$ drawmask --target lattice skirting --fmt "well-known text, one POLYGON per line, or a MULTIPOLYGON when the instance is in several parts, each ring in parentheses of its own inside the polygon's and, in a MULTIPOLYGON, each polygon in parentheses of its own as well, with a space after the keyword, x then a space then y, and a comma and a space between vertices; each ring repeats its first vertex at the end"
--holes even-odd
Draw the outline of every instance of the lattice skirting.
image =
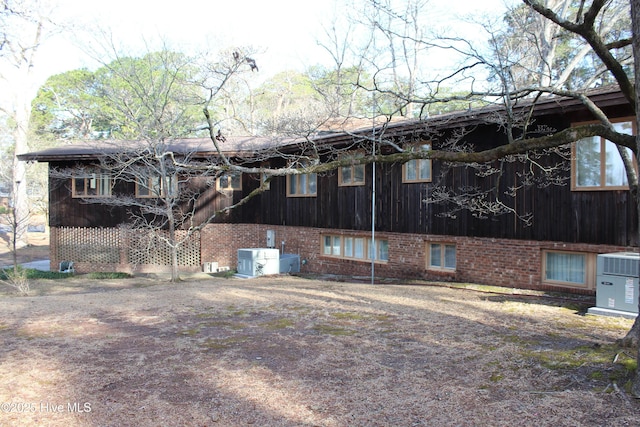
MULTIPOLYGON (((172 264, 170 246, 166 243, 168 239, 168 232, 157 232, 153 233, 121 228, 87 228, 57 227, 51 229, 51 236, 52 254, 56 262, 67 260, 77 263, 104 264, 125 264, 134 267, 140 265, 151 265, 168 266, 172 264)), ((194 233, 189 237, 186 231, 176 231, 176 241, 185 241, 178 248, 178 266, 200 266, 200 233, 194 233)))

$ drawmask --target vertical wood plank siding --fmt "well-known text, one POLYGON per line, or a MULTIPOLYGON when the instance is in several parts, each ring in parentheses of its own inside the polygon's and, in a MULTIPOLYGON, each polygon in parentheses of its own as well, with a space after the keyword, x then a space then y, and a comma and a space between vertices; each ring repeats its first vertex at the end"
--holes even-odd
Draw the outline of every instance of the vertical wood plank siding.
MULTIPOLYGON (((564 173, 565 185, 551 185, 543 188, 533 187, 519 189, 514 196, 506 195, 507 190, 515 184, 524 166, 517 162, 495 162, 494 166, 502 170, 501 175, 479 178, 472 167, 464 166, 448 169, 434 160, 432 183, 403 183, 401 164, 385 164, 377 166, 376 186, 376 230, 385 232, 496 238, 628 246, 637 246, 637 216, 628 191, 605 191, 571 192, 568 169, 564 173), (442 217, 449 207, 424 203, 438 182, 455 189, 473 186, 486 190, 492 190, 521 213, 530 212, 534 215, 532 226, 528 226, 513 214, 508 214, 479 218, 469 211, 459 211, 454 218, 442 217)), ((286 197, 286 177, 273 177, 269 189, 243 206, 227 214, 216 217, 212 223, 249 223, 366 231, 371 229, 372 165, 367 165, 365 186, 339 187, 337 171, 318 176, 316 197, 286 197)), ((84 203, 81 199, 71 199, 70 180, 56 180, 52 176, 50 190, 50 226, 55 227, 113 227, 129 220, 125 209, 84 203)), ((222 194, 204 180, 194 181, 193 186, 202 190, 197 203, 198 211, 196 222, 203 220, 216 211, 235 203, 259 185, 259 176, 242 175, 242 190, 228 194, 222 194)), ((477 149, 485 149, 504 142, 493 126, 477 126, 467 137, 467 141, 475 145, 477 149)), ((587 117, 573 114, 550 117, 540 123, 555 129, 561 129, 587 117)), ((556 156, 547 156, 536 160, 544 165, 552 165, 562 160, 556 156)), ((69 164, 52 162, 50 167, 63 167, 69 164)), ((433 144, 436 149, 440 141, 434 140, 433 144)), ((120 192, 127 190, 116 186, 120 192)))

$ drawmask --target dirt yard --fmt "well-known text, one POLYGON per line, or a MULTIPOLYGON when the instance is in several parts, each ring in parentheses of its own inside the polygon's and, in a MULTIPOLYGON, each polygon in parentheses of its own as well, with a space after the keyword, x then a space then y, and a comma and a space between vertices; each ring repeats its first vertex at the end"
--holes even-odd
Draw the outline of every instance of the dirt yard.
POLYGON ((273 277, 248 280, 216 278, 202 275, 176 285, 149 278, 90 281, 79 276, 66 281, 44 281, 32 284, 32 296, 0 295, 0 426, 10 426, 534 426, 638 426, 640 402, 629 397, 624 390, 631 353, 611 345, 632 325, 630 320, 583 316, 565 306, 572 301, 438 286, 356 284, 287 277, 273 277))

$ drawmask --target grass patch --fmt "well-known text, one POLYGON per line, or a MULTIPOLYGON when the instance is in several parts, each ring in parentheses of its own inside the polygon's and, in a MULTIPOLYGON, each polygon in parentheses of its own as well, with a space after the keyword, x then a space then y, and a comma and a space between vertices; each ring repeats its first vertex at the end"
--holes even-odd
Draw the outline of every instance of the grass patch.
POLYGON ((265 329, 273 331, 274 330, 278 330, 283 329, 290 328, 294 327, 295 323, 292 319, 286 318, 279 318, 261 323, 260 326, 264 327, 265 329))
POLYGON ((226 307, 229 315, 236 316, 245 316, 249 313, 246 309, 236 308, 235 306, 231 305, 226 307))
POLYGON ((501 374, 495 373, 491 375, 489 379, 490 379, 490 381, 495 383, 500 381, 505 377, 501 374))
POLYGON ((321 334, 325 334, 337 336, 350 336, 355 334, 355 331, 339 327, 332 325, 324 324, 314 325, 313 330, 321 334))
POLYGON ((578 346, 578 347, 567 349, 560 349, 546 348, 542 350, 524 350, 523 353, 527 357, 535 360, 543 366, 551 370, 576 369, 586 365, 604 365, 612 363, 616 354, 615 349, 610 346, 578 346))
POLYGON ((332 316, 338 319, 345 320, 362 320, 366 318, 367 317, 359 313, 353 312, 338 312, 336 313, 331 313, 332 316))
MULTIPOLYGON (((19 272, 25 273, 27 279, 64 279, 74 276, 68 273, 63 273, 52 271, 44 271, 33 269, 25 269, 21 267, 18 267, 19 272)), ((13 272, 13 268, 8 268, 0 270, 0 280, 8 280, 13 272)))
POLYGON ((200 332, 200 328, 199 327, 196 327, 194 328, 187 329, 180 331, 179 335, 188 336, 192 337, 196 335, 200 332))
POLYGON ((93 273, 88 273, 83 276, 89 279, 95 279, 99 280, 110 279, 126 279, 134 277, 131 274, 119 272, 91 272, 93 273))

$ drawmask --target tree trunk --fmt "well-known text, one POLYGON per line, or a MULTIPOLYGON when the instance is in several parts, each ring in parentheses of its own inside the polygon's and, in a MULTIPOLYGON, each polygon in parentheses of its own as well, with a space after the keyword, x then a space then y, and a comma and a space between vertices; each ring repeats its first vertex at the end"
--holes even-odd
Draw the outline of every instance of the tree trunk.
POLYGON ((169 242, 171 253, 171 282, 176 282, 179 280, 178 261, 178 248, 176 236, 175 221, 173 217, 173 213, 169 208, 169 242))
MULTIPOLYGON (((640 0, 631 0, 631 10, 633 50, 634 56, 635 92, 636 120, 636 129, 640 129, 640 0)), ((632 339, 637 347, 637 356, 636 360, 640 362, 640 347, 639 343, 640 339, 640 314, 638 315, 630 332, 632 339)), ((640 368, 636 368, 636 372, 634 378, 631 390, 634 396, 640 398, 640 368)), ((636 131, 636 160, 640 167, 640 133, 636 131)), ((639 217, 638 236, 640 245, 640 195, 636 194, 635 200, 636 202, 636 212, 639 217)), ((640 296, 638 303, 640 312, 640 296)))
MULTIPOLYGON (((14 237, 12 250, 23 247, 27 245, 27 232, 29 211, 26 187, 27 189, 26 168, 24 162, 17 160, 17 154, 28 152, 28 130, 30 115, 30 103, 26 98, 27 84, 23 86, 24 93, 16 94, 16 108, 14 114, 15 126, 13 131, 14 149, 12 184, 13 228, 14 237)), ((25 80, 29 80, 28 76, 25 80)))

